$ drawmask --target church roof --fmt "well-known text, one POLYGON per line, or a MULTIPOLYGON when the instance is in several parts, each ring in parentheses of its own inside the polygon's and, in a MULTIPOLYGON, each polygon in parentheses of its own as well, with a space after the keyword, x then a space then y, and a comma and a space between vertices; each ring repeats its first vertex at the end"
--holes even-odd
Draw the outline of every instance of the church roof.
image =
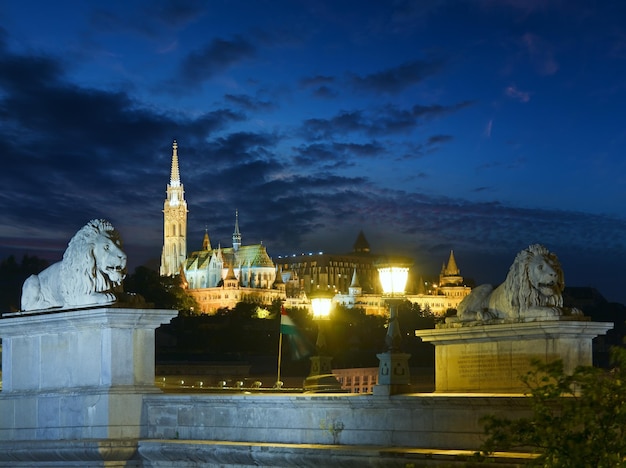
POLYGON ((201 269, 207 267, 212 255, 215 253, 219 255, 224 263, 231 265, 235 268, 249 265, 255 267, 275 267, 266 250, 265 246, 261 244, 253 244, 239 247, 236 251, 232 248, 222 248, 192 252, 189 256, 186 263, 187 269, 201 269))

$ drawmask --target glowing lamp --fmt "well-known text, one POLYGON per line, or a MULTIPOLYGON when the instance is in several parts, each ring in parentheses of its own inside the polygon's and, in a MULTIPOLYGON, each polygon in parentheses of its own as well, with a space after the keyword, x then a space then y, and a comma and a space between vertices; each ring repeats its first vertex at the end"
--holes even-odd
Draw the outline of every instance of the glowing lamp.
POLYGON ((332 302, 331 298, 325 297, 316 297, 311 299, 311 305, 313 312, 314 319, 319 320, 325 320, 329 318, 331 307, 332 302))
POLYGON ((374 388, 374 394, 387 395, 410 392, 410 372, 408 362, 411 354, 401 353, 401 336, 398 315, 398 308, 402 302, 408 277, 409 269, 412 264, 401 259, 385 258, 376 263, 385 302, 389 305, 390 313, 385 342, 387 346, 387 352, 377 354, 379 361, 378 383, 374 388))
POLYGON ((383 266, 378 268, 379 276, 384 295, 392 296, 397 295, 403 295, 406 285, 408 277, 409 267, 403 266, 383 266))

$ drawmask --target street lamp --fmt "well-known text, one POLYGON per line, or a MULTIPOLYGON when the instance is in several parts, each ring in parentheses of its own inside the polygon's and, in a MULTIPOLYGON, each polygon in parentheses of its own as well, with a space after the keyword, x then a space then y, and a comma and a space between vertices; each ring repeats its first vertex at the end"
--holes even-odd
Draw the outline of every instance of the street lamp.
POLYGON ((386 352, 377 354, 379 361, 379 368, 378 383, 374 388, 374 395, 391 395, 410 391, 410 375, 408 363, 411 354, 401 353, 401 335, 398 317, 398 307, 403 300, 404 292, 408 277, 409 269, 412 264, 403 259, 383 258, 376 264, 379 274, 380 281, 383 291, 383 299, 389 305, 390 316, 385 339, 386 352))
POLYGON ((326 343, 324 329, 321 322, 329 320, 330 312, 332 303, 332 299, 329 297, 324 297, 320 296, 318 297, 311 298, 311 308, 312 306, 314 320, 318 323, 318 329, 316 345, 318 354, 326 350, 326 343))
POLYGON ((311 305, 314 319, 318 325, 318 330, 316 344, 317 355, 311 357, 311 366, 309 376, 305 379, 304 386, 305 391, 320 392, 341 392, 341 386, 332 372, 332 365, 331 367, 332 356, 325 355, 327 349, 325 333, 325 322, 329 321, 332 304, 331 297, 319 294, 311 298, 311 305))

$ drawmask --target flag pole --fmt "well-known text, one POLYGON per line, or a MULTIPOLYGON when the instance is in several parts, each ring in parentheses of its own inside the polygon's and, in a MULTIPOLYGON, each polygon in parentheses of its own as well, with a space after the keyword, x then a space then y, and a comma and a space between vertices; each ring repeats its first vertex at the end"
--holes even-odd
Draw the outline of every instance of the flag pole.
POLYGON ((282 383, 280 379, 281 375, 281 368, 282 348, 282 344, 283 336, 282 331, 279 335, 279 339, 278 360, 277 380, 274 387, 276 388, 280 388, 282 387, 282 383))

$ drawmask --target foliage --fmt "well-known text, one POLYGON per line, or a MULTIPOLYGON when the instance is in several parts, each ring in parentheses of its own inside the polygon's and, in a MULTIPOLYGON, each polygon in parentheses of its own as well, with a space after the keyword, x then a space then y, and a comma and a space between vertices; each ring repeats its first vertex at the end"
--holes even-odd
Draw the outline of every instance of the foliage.
POLYGON ((529 387, 532 416, 515 420, 493 415, 484 419, 487 439, 480 450, 486 454, 501 450, 518 449, 531 449, 539 454, 532 464, 547 467, 571 468, 590 467, 616 467, 625 466, 626 448, 626 349, 614 348, 612 352, 613 366, 609 371, 588 366, 580 366, 570 375, 565 374, 561 360, 545 364, 534 362, 535 369, 524 376, 523 381, 529 387))
POLYGON ((129 275, 124 282, 124 290, 128 292, 136 293, 140 295, 149 303, 153 304, 155 308, 168 309, 176 309, 180 311, 182 315, 191 313, 194 309, 199 310, 199 307, 195 299, 188 294, 182 286, 180 277, 162 277, 155 271, 143 266, 136 268, 133 274, 129 275))
POLYGON ((39 273, 48 266, 48 262, 35 256, 24 255, 20 264, 16 260, 12 255, 0 262, 0 311, 17 311, 20 307, 21 289, 24 282, 30 275, 39 273))

